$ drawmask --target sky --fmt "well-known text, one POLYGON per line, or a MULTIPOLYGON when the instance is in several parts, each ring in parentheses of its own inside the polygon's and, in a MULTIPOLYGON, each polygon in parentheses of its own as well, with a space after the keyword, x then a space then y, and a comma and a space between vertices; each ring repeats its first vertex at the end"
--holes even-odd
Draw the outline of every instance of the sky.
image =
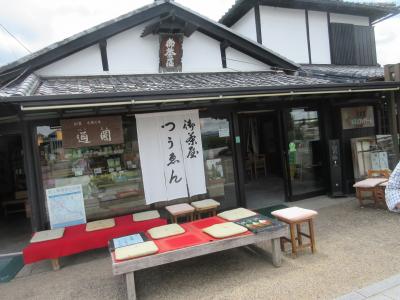
MULTIPOLYGON (((0 24, 17 37, 27 48, 33 52, 98 24, 145 5, 153 2, 153 0, 28 0, 0 0, 0 24)), ((400 14, 379 24, 375 28, 378 57, 378 62, 382 65, 392 63, 400 63, 400 14)), ((235 0, 175 0, 178 2, 212 19, 217 20, 232 6, 235 0)), ((13 61, 29 53, 0 27, 0 66, 13 61)), ((400 0, 396 0, 399 5, 400 0)))

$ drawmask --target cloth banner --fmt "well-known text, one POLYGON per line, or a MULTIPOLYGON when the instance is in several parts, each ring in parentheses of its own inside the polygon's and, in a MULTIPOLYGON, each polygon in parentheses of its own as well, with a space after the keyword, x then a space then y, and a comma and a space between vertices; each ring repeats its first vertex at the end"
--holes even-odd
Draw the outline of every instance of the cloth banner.
POLYGON ((206 188, 202 145, 199 114, 198 110, 191 110, 187 111, 180 111, 160 113, 142 114, 135 115, 137 123, 138 141, 146 204, 150 204, 163 201, 177 199, 206 193, 206 188))

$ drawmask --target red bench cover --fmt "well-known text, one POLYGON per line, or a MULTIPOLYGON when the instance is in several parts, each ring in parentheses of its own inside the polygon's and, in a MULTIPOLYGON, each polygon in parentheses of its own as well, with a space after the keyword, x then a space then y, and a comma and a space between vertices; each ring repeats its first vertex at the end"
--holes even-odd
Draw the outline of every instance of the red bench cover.
POLYGON ((29 244, 23 251, 23 255, 25 264, 30 264, 41 260, 54 259, 75 254, 86 251, 100 248, 104 248, 108 246, 108 241, 115 238, 146 231, 151 228, 168 224, 166 220, 161 218, 138 222, 134 222, 131 215, 126 215, 128 216, 116 217, 115 220, 116 225, 114 227, 90 232, 85 232, 86 224, 77 225, 65 228, 64 236, 60 239, 29 244))
MULTIPOLYGON (((147 232, 145 234, 149 239, 154 241, 159 249, 158 254, 161 253, 172 251, 180 249, 199 245, 204 244, 215 241, 220 239, 214 238, 203 232, 202 229, 217 224, 226 222, 226 220, 216 216, 191 222, 180 224, 185 230, 185 233, 170 237, 159 239, 153 240, 147 232)), ((245 232, 237 236, 248 235, 254 234, 249 231, 245 232)), ((115 261, 117 261, 115 258, 114 251, 112 254, 115 261)))

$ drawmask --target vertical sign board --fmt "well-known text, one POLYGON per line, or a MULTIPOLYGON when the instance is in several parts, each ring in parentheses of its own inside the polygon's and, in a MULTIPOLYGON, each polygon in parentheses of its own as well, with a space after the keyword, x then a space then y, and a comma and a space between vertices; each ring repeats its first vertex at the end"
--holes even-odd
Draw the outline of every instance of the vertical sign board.
POLYGON ((77 148, 95 146, 119 144, 124 143, 123 135, 122 120, 121 116, 106 116, 104 117, 83 118, 75 119, 67 119, 61 120, 63 147, 64 149, 73 148, 77 148))
POLYGON ((171 72, 180 72, 182 71, 183 39, 183 34, 179 33, 171 34, 160 33, 159 38, 160 42, 159 65, 159 69, 160 73, 171 72))
POLYGON ((189 111, 180 111, 164 113, 141 114, 136 115, 140 158, 146 202, 146 204, 182 198, 206 193, 205 175, 199 116, 198 110, 191 110, 189 111))
POLYGON ((86 218, 82 188, 82 185, 72 185, 70 186, 60 187, 46 190, 47 205, 49 216, 51 229, 59 228, 81 224, 86 223, 86 218))

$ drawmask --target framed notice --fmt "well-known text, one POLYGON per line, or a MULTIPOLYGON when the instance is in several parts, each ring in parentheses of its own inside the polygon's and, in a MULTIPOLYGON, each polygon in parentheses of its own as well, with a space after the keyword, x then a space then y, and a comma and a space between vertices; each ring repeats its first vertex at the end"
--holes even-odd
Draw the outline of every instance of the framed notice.
POLYGON ((341 111, 342 123, 342 127, 344 130, 349 129, 366 128, 375 126, 374 117, 373 106, 361 106, 359 107, 354 107, 342 108, 341 111))
POLYGON ((106 116, 104 117, 83 118, 77 119, 67 119, 61 120, 62 134, 63 148, 78 148, 105 145, 124 144, 122 121, 121 116, 106 116))
POLYGON ((81 224, 86 223, 86 218, 83 193, 82 189, 82 185, 70 185, 72 186, 67 186, 56 188, 46 190, 47 205, 48 209, 50 224, 51 229, 59 228, 81 224))

